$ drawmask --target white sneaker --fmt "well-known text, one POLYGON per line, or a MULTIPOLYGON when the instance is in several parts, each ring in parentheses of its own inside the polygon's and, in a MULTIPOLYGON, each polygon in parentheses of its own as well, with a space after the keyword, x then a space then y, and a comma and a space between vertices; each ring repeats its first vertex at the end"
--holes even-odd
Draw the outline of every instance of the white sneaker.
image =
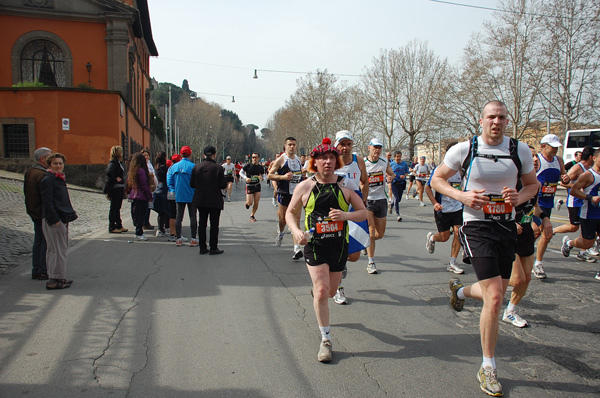
POLYGON ((144 235, 135 235, 135 238, 138 240, 142 241, 146 241, 149 239, 144 235))
POLYGON ((181 242, 187 242, 190 240, 187 238, 182 236, 180 239, 183 241, 181 242))
POLYGON ((547 277, 543 267, 543 263, 539 263, 539 264, 534 263, 533 269, 532 270, 532 274, 539 279, 546 279, 547 277))
POLYGON ((282 243, 284 237, 284 233, 278 233, 277 237, 275 242, 277 247, 280 247, 282 243))
POLYGON ((420 204, 421 207, 425 207, 427 205, 423 204, 425 203, 421 201, 420 204))
POLYGON ((177 239, 176 235, 170 235, 168 239, 169 242, 175 242, 177 239))
POLYGON ((598 241, 596 241, 592 247, 588 249, 587 248, 587 253, 592 256, 599 256, 600 254, 598 241))
POLYGON ((600 280, 600 270, 595 276, 596 281, 597 280, 600 280))
POLYGON ((589 251, 585 251, 577 254, 576 258, 580 261, 584 261, 586 262, 593 263, 597 262, 597 259, 592 257, 588 252, 589 251))
POLYGON ((559 199, 556 204, 556 210, 559 211, 560 211, 561 208, 564 203, 565 202, 561 199, 559 199))
POLYGON ((521 317, 515 312, 509 312, 505 309, 502 319, 504 321, 508 323, 512 323, 515 326, 521 328, 527 327, 528 325, 527 321, 525 320, 521 317))
POLYGON ((367 272, 370 274, 377 274, 377 270, 376 266, 374 262, 369 262, 367 268, 367 272))
POLYGON ((167 235, 165 233, 160 231, 161 230, 157 230, 156 234, 154 235, 157 237, 163 237, 167 235))
POLYGON ((435 250, 435 241, 432 240, 432 236, 435 235, 431 232, 428 232, 426 240, 426 247, 427 251, 431 254, 433 254, 435 250))
POLYGON ((198 246, 199 242, 198 239, 194 238, 193 237, 190 243, 190 247, 194 247, 198 246))
POLYGON ((407 193, 405 196, 405 200, 409 200, 409 196, 407 193))
POLYGON ((345 304, 347 303, 347 299, 345 296, 344 292, 344 288, 340 286, 337 290, 336 294, 334 295, 333 300, 336 304, 341 304, 339 305, 345 304))
POLYGON ((447 270, 448 272, 452 272, 458 274, 463 274, 464 272, 464 270, 457 265, 455 264, 449 263, 447 266, 447 270))

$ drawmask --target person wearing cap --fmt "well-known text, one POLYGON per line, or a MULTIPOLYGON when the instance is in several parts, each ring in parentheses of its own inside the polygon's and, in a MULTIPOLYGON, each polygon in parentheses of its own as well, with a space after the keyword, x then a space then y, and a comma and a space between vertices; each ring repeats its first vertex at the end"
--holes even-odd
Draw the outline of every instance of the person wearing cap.
POLYGON ((188 213, 190 221, 190 227, 191 237, 190 246, 194 247, 198 245, 197 235, 197 224, 196 209, 192 202, 194 194, 194 190, 190 185, 192 171, 195 165, 190 159, 193 150, 188 146, 183 146, 180 151, 182 160, 172 166, 169 170, 167 176, 167 184, 170 191, 175 191, 175 199, 177 207, 175 226, 176 232, 176 246, 181 246, 183 242, 183 238, 181 233, 182 227, 182 223, 186 207, 188 208, 188 213))
MULTIPOLYGON (((537 154, 540 166, 536 174, 541 186, 538 196, 538 203, 535 215, 539 216, 542 212, 550 218, 554 207, 554 200, 559 181, 567 183, 571 180, 565 170, 563 159, 557 155, 558 148, 562 146, 558 136, 551 134, 546 134, 540 142, 542 150, 537 154)), ((543 258, 551 237, 549 238, 542 234, 537 244, 536 259, 533 268, 533 275, 540 279, 544 279, 547 277, 543 265, 543 258)))
MULTIPOLYGON (((278 227, 276 239, 276 246, 281 246, 284 237, 286 224, 285 215, 292 196, 295 189, 302 179, 302 166, 299 159, 296 155, 296 147, 297 143, 295 137, 287 137, 284 144, 285 152, 272 162, 268 170, 268 179, 276 182, 277 200, 279 204, 277 215, 278 215, 278 227)), ((293 249, 294 253, 292 259, 296 261, 303 257, 301 246, 293 238, 293 249)), ((297 222, 299 223, 299 213, 297 222)))
POLYGON ((198 235, 200 254, 206 254, 215 255, 222 254, 224 251, 218 248, 218 239, 220 214, 224 207, 224 200, 222 192, 230 183, 226 181, 226 176, 223 167, 215 162, 216 150, 214 146, 206 146, 203 152, 205 157, 200 164, 195 165, 192 171, 192 177, 190 181, 190 186, 194 188, 193 205, 197 209, 199 214, 198 235), (209 245, 207 248, 206 235, 207 222, 210 218, 210 232, 209 245))
POLYGON ((342 177, 335 174, 335 170, 342 167, 343 163, 336 148, 327 144, 321 144, 311 151, 308 168, 316 174, 300 183, 295 189, 286 214, 286 221, 297 241, 304 246, 304 255, 313 287, 313 304, 322 339, 317 357, 318 362, 330 362, 332 358, 328 299, 334 296, 346 264, 349 243, 348 230, 348 221, 360 222, 366 219, 366 213, 363 200, 352 190, 341 186, 342 177), (298 222, 298 217, 303 207, 305 211, 305 227, 301 229, 298 222), (308 237, 304 230, 312 231, 312 236, 308 237), (354 207, 355 211, 349 212, 349 205, 354 207))
MULTIPOLYGON (((352 152, 353 146, 353 138, 351 132, 347 130, 343 130, 336 133, 335 147, 340 152, 343 163, 342 167, 335 171, 336 174, 345 178, 341 181, 341 185, 354 191, 366 202, 369 188, 368 179, 364 159, 358 156, 352 152)), ((349 238, 348 261, 355 262, 359 260, 361 252, 364 249, 370 244, 368 222, 366 220, 359 222, 349 221, 349 238)), ((333 300, 337 304, 347 304, 344 287, 340 283, 333 300)), ((343 272, 342 279, 346 277, 347 272, 343 272)), ((350 211, 354 211, 354 207, 350 207, 350 211)))
POLYGON ((245 165, 240 172, 240 177, 244 179, 246 183, 246 201, 245 206, 248 210, 252 205, 252 209, 250 217, 250 221, 255 222, 256 220, 255 215, 259 205, 261 194, 261 182, 265 173, 264 167, 259 164, 260 156, 258 152, 254 152, 251 156, 251 163, 245 165))
POLYGON ((221 165, 224 170, 225 181, 227 182, 227 186, 225 190, 224 189, 224 194, 227 194, 227 199, 229 203, 231 200, 231 196, 234 179, 235 171, 235 165, 232 163, 231 156, 226 156, 226 162, 221 165))
POLYGON ((375 241, 381 239, 384 235, 386 227, 388 207, 385 191, 385 180, 392 181, 395 175, 386 159, 380 157, 383 147, 383 145, 379 139, 373 138, 368 145, 369 155, 364 158, 366 171, 368 176, 368 182, 369 188, 366 205, 368 216, 370 243, 367 249, 368 260, 367 271, 370 274, 377 274, 377 269, 374 261, 375 249, 375 241))

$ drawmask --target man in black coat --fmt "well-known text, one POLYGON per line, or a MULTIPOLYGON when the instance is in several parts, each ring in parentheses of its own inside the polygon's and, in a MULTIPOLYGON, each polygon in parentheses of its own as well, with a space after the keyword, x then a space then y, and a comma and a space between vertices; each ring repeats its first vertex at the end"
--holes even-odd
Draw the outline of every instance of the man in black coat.
POLYGON ((190 182, 190 186, 195 189, 193 200, 193 205, 197 208, 199 213, 198 236, 200 250, 200 254, 204 254, 209 253, 210 255, 223 254, 223 250, 218 249, 218 236, 220 213, 224 206, 224 201, 222 190, 227 187, 227 183, 225 179, 223 167, 219 165, 215 162, 216 150, 213 146, 208 146, 203 149, 205 157, 202 162, 194 166, 190 182), (206 239, 206 234, 207 220, 210 216, 210 238, 209 242, 210 250, 207 248, 206 239))

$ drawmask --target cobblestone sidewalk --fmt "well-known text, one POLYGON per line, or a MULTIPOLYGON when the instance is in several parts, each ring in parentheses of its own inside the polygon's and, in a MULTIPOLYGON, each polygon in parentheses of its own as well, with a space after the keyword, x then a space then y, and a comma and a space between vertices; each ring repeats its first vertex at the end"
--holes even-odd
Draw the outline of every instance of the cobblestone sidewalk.
MULTIPOLYGON (((0 170, 0 218, 3 222, 3 226, 0 230, 0 273, 4 272, 9 268, 25 262, 31 262, 31 250, 33 242, 33 225, 25 209, 23 189, 23 175, 0 170)), ((79 218, 69 225, 70 246, 79 239, 99 230, 107 229, 108 223, 109 202, 101 192, 79 187, 68 185, 70 198, 74 208, 79 218)), ((129 208, 127 201, 123 201, 122 214, 126 214, 129 208)))

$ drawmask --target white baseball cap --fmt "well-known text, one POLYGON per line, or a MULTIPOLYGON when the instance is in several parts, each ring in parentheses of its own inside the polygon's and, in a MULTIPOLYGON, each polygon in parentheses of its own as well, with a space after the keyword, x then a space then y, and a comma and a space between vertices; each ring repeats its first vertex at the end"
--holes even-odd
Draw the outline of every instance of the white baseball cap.
POLYGON ((381 142, 378 138, 374 138, 370 141, 369 145, 376 146, 381 146, 383 149, 383 144, 381 142))
POLYGON ((346 130, 341 130, 343 131, 338 131, 336 134, 334 147, 335 146, 337 147, 340 143, 340 142, 344 140, 348 140, 353 141, 352 133, 350 131, 346 130))
POLYGON ((562 145, 558 136, 554 134, 548 134, 544 136, 540 142, 542 144, 547 144, 555 148, 561 147, 562 145))

